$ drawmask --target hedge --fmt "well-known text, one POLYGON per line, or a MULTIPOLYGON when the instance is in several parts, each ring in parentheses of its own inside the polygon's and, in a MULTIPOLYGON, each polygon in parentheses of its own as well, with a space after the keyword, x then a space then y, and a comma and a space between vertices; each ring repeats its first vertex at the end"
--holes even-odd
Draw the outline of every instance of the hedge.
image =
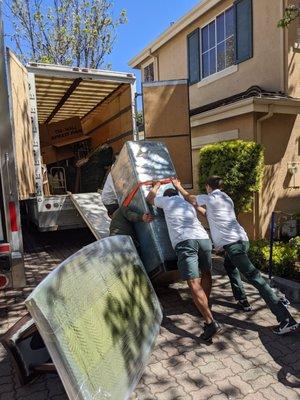
POLYGON ((205 191, 205 183, 207 178, 211 175, 218 175, 222 177, 224 181, 224 191, 230 195, 234 202, 237 212, 246 212, 251 211, 252 205, 253 193, 260 190, 262 180, 264 165, 263 147, 255 142, 237 140, 235 141, 219 142, 219 143, 208 145, 202 148, 199 153, 199 189, 201 192, 205 191))
MULTIPOLYGON (((299 278, 299 271, 296 267, 296 261, 299 260, 299 242, 300 238, 291 240, 289 243, 277 242, 273 243, 273 275, 286 278, 299 278)), ((254 265, 254 266, 263 271, 267 272, 269 267, 270 245, 267 240, 260 240, 256 241, 253 241, 250 243, 249 256, 250 259, 254 265)))

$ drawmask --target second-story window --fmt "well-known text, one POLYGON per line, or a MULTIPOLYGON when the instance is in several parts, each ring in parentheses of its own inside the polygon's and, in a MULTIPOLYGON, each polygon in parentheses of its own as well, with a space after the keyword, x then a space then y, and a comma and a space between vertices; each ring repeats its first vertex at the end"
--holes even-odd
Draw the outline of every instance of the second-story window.
POLYGON ((234 5, 226 10, 200 29, 198 28, 187 35, 188 71, 189 83, 192 85, 235 64, 239 64, 252 58, 253 56, 253 19, 252 0, 235 0, 234 5))
POLYGON ((201 66, 202 64, 201 75, 202 79, 225 69, 234 64, 235 60, 234 22, 234 9, 232 7, 221 14, 217 16, 217 18, 201 29, 200 36, 201 34, 201 66))
POLYGON ((153 62, 151 63, 145 67, 144 68, 144 82, 153 82, 154 80, 154 64, 153 62))

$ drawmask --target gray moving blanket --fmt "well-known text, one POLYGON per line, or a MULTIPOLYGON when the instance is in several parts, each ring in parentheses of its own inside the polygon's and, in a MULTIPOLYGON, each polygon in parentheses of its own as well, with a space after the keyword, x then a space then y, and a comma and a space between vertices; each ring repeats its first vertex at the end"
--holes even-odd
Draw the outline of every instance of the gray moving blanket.
MULTIPOLYGON (((112 169, 112 176, 120 204, 125 200, 132 190, 136 188, 138 184, 142 182, 161 180, 177 176, 169 153, 166 147, 163 143, 154 141, 128 141, 124 145, 117 160, 112 169)), ((155 217, 154 221, 149 224, 139 223, 135 226, 138 240, 140 244, 140 254, 145 267, 150 277, 154 276, 169 269, 176 269, 176 255, 171 245, 164 216, 162 211, 148 205, 145 199, 151 186, 141 185, 130 203, 130 207, 134 210, 145 212, 151 212, 155 217)), ((174 186, 170 183, 161 186, 158 195, 162 195, 166 188, 174 186)))
POLYGON ((128 399, 140 378, 149 357, 159 331, 162 315, 158 300, 130 237, 126 236, 115 236, 100 240, 85 247, 67 259, 44 279, 27 299, 25 303, 34 320, 55 365, 70 399, 75 400, 94 400, 101 399, 121 400, 128 399))

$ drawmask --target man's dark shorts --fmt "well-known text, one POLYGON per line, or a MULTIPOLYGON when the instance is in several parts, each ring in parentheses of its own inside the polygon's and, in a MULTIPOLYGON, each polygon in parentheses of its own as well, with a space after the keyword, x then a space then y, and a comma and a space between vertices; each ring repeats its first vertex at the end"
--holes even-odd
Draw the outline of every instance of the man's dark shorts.
POLYGON ((176 245, 175 249, 178 259, 178 267, 182 280, 188 280, 198 278, 201 276, 201 272, 209 271, 210 272, 212 268, 212 259, 211 255, 212 251, 212 244, 210 239, 191 239, 180 242, 176 245))

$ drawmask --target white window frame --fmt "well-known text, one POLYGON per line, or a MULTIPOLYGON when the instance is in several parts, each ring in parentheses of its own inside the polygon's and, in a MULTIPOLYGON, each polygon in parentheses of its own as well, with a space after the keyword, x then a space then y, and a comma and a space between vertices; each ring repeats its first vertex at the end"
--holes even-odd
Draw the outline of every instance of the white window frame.
MULTIPOLYGON (((222 72, 235 65, 234 63, 230 65, 226 66, 227 65, 225 64, 225 68, 219 71, 217 69, 217 65, 218 60, 217 53, 217 46, 223 43, 225 44, 225 63, 226 63, 226 41, 231 38, 235 38, 235 34, 234 33, 226 39, 226 32, 224 40, 218 43, 217 40, 217 19, 220 15, 224 14, 224 19, 225 17, 225 13, 230 9, 235 7, 231 5, 206 23, 206 24, 201 27, 200 27, 199 31, 200 57, 200 75, 201 79, 199 83, 203 80, 209 79, 214 76, 218 74, 222 74, 222 72), (207 50, 203 52, 202 49, 202 30, 210 25, 213 22, 215 22, 215 45, 207 50), (203 63, 202 56, 207 53, 207 55, 208 53, 215 48, 215 63, 216 61, 215 69, 216 73, 210 74, 205 77, 203 75, 203 63)), ((208 33, 209 35, 209 30, 208 33)))

